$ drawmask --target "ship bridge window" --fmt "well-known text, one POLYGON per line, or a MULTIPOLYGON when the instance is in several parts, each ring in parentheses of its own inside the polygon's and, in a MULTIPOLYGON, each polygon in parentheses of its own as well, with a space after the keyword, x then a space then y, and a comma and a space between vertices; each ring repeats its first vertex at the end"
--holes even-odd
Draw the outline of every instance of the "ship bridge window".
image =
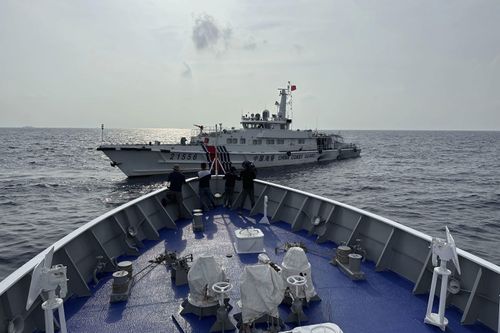
POLYGON ((277 140, 277 144, 284 144, 284 139, 277 139, 276 142, 277 140))
POLYGON ((244 138, 240 138, 240 144, 246 144, 246 139, 244 138))
POLYGON ((232 142, 232 138, 227 138, 226 142, 227 144, 231 144, 232 142))
POLYGON ((253 141, 253 145, 260 145, 262 144, 262 140, 260 139, 254 139, 253 141))
POLYGON ((305 144, 305 139, 298 139, 298 144, 305 144))
POLYGON ((237 138, 227 138, 226 142, 228 143, 226 144, 237 144, 238 140, 237 138))
POLYGON ((267 139, 266 142, 266 144, 274 144, 275 142, 275 140, 273 139, 267 139))

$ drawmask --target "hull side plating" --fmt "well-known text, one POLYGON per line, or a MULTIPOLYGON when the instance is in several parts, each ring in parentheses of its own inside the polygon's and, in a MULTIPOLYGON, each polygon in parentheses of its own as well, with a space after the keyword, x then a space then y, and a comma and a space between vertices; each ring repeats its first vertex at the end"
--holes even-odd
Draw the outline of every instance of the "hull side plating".
MULTIPOLYGON (((338 244, 345 243, 349 244, 360 238, 367 253, 367 257, 377 271, 391 271, 413 283, 413 294, 428 294, 432 273, 431 254, 429 248, 431 237, 415 230, 374 214, 322 197, 263 181, 256 181, 255 197, 256 203, 249 215, 263 213, 264 195, 269 197, 268 214, 271 221, 285 221, 292 231, 301 231, 313 236, 320 243, 329 241, 338 244), (321 224, 312 224, 316 217, 320 218, 321 224)), ((176 211, 172 204, 163 207, 160 200, 164 198, 166 189, 161 189, 139 198, 117 208, 84 225, 54 244, 55 250, 53 263, 68 266, 68 297, 90 296, 92 280, 97 261, 95 257, 102 256, 107 263, 105 269, 111 272, 114 268, 114 259, 127 254, 137 254, 139 250, 128 241, 127 230, 132 226, 137 229, 136 239, 138 244, 146 240, 158 241, 161 229, 173 229, 177 228, 174 218, 176 211)), ((482 323, 494 331, 498 327, 498 296, 500 292, 500 267, 459 249, 459 259, 462 272, 460 278, 461 292, 449 298, 449 303, 462 311, 460 320, 463 324, 482 323)), ((0 331, 7 331, 9 323, 24 321, 24 333, 43 329, 43 314, 40 309, 41 299, 37 300, 29 312, 24 309, 32 270, 43 257, 42 252, 0 283, 0 331)), ((199 200, 196 190, 196 179, 191 179, 183 189, 184 201, 189 210, 196 208, 199 200)), ((224 182, 215 176, 211 185, 214 193, 223 191, 224 182)))

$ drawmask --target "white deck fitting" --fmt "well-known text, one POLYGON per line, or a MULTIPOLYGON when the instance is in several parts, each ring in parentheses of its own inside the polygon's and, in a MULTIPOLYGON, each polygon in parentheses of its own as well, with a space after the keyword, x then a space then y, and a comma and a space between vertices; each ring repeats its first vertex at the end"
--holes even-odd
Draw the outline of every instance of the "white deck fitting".
POLYGON ((235 234, 236 240, 234 244, 238 254, 260 253, 265 252, 264 241, 264 234, 260 229, 251 227, 246 229, 236 229, 235 234))
POLYGON ((322 323, 324 324, 320 324, 304 326, 297 327, 292 330, 285 331, 279 332, 282 333, 343 333, 343 332, 338 325, 331 323, 322 323))

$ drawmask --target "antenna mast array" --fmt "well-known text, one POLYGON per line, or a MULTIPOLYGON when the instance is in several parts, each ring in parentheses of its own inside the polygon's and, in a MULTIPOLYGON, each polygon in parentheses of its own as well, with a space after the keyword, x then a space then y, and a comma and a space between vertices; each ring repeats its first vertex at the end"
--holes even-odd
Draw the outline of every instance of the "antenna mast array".
POLYGON ((33 271, 28 297, 26 305, 26 310, 28 311, 41 293, 46 292, 48 296, 46 301, 43 302, 41 306, 45 314, 45 333, 54 333, 54 321, 53 310, 58 310, 60 333, 67 333, 66 323, 63 303, 63 299, 67 293, 67 287, 66 266, 60 265, 51 266, 54 250, 52 246, 42 261, 36 265, 33 271), (56 291, 59 287, 59 296, 56 295, 56 291))
POLYGON ((447 262, 452 260, 458 273, 461 274, 456 248, 454 240, 449 231, 448 227, 446 227, 446 240, 438 238, 432 238, 431 246, 432 250, 432 262, 435 267, 433 273, 427 309, 426 315, 424 321, 425 323, 438 326, 443 332, 448 324, 448 320, 444 316, 446 304, 446 300, 448 289, 448 279, 452 272, 447 267, 447 262), (438 313, 432 313, 434 299, 438 276, 441 276, 441 284, 439 300, 439 306, 438 313), (440 266, 438 266, 438 256, 440 260, 440 266))

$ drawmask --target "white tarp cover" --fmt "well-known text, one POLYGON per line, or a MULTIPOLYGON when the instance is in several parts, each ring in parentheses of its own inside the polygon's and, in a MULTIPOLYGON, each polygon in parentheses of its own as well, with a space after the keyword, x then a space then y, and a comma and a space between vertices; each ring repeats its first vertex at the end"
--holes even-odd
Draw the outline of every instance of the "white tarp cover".
POLYGON ((285 331, 288 333, 343 333, 343 332, 338 325, 331 323, 321 323, 323 324, 319 324, 304 326, 295 327, 292 331, 285 331))
POLYGON ((305 297, 307 301, 316 295, 315 289, 312 281, 311 270, 311 266, 303 249, 299 247, 291 247, 286 253, 283 260, 282 265, 283 270, 282 275, 285 282, 288 277, 294 275, 302 275, 306 277, 306 286, 299 289, 299 297, 301 298, 305 297))
POLYGON ((243 323, 248 323, 253 321, 266 314, 276 317, 278 316, 278 306, 283 300, 286 287, 281 276, 271 267, 266 264, 258 265, 246 266, 242 274, 240 287, 242 308, 242 319, 243 323))
POLYGON ((213 256, 204 255, 195 259, 188 273, 188 281, 190 292, 187 300, 192 304, 198 306, 209 306, 217 302, 217 295, 212 290, 212 285, 217 282, 224 281, 226 278, 225 273, 213 256))

